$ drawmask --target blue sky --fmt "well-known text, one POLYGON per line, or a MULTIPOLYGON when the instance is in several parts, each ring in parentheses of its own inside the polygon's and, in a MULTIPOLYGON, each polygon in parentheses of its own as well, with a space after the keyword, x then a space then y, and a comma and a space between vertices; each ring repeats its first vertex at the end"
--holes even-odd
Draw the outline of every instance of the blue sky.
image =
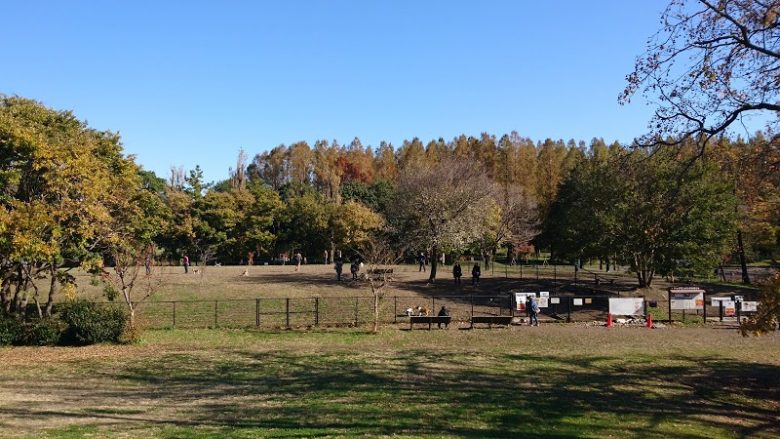
POLYGON ((596 136, 627 142, 644 132, 652 110, 640 100, 621 108, 616 99, 647 39, 660 27, 659 14, 668 2, 656 0, 464 1, 160 1, 86 2, 19 0, 0 2, 0 92, 34 98, 54 108, 70 110, 96 128, 120 131, 126 149, 146 168, 166 177, 171 166, 203 167, 207 181, 225 179, 241 147, 251 156, 282 143, 337 139, 344 144, 359 136, 363 144, 377 146, 382 139, 399 146, 404 139, 452 138, 462 133, 473 136, 485 131, 499 136, 514 130, 526 137, 586 140, 596 136))

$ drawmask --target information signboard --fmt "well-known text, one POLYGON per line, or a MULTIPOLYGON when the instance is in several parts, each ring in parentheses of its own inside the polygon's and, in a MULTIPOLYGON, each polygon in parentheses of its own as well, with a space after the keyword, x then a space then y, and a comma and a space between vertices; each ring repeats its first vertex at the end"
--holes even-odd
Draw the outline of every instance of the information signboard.
POLYGON ((614 315, 644 315, 644 298, 609 298, 609 312, 614 315))
POLYGON ((741 305, 741 312, 757 312, 758 306, 758 302, 756 301, 743 301, 741 305))
POLYGON ((669 292, 671 299, 670 307, 674 310, 702 310, 704 307, 704 290, 697 288, 671 288, 669 292))

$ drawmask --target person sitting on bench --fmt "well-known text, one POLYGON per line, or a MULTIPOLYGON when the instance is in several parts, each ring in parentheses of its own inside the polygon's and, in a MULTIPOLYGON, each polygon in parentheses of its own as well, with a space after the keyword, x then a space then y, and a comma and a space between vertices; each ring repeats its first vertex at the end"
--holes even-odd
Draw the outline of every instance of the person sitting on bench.
MULTIPOLYGON (((437 315, 437 316, 442 317, 448 317, 450 316, 449 311, 446 307, 446 306, 443 305, 437 315)), ((448 323, 445 323, 445 328, 448 328, 448 323)), ((438 327, 441 328, 441 323, 438 323, 438 327)))

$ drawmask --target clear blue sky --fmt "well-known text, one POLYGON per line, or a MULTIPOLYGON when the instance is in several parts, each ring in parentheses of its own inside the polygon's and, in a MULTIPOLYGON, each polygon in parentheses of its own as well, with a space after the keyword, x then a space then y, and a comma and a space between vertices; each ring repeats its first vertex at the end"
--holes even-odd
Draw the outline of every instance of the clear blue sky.
POLYGON ((548 137, 589 141, 594 136, 626 142, 643 133, 652 110, 639 100, 624 108, 616 100, 646 40, 660 27, 659 14, 668 2, 660 0, 458 1, 149 1, 64 1, 8 0, 0 3, 0 92, 34 98, 54 108, 70 110, 96 128, 120 131, 127 153, 135 154, 139 163, 165 177, 172 165, 190 169, 200 163, 208 180, 225 179, 241 147, 252 156, 279 144, 326 139, 348 143, 357 135, 366 146, 385 140, 397 145, 417 135, 424 141, 487 132, 499 135, 515 130, 538 141, 548 137))

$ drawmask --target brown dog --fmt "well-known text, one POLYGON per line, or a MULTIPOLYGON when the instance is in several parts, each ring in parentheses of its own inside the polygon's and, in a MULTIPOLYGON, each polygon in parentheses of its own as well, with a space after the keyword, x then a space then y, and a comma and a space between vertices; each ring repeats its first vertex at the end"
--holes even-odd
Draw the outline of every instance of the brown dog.
POLYGON ((425 307, 417 306, 416 308, 415 306, 416 315, 421 316, 428 316, 430 315, 430 311, 429 309, 425 307))

